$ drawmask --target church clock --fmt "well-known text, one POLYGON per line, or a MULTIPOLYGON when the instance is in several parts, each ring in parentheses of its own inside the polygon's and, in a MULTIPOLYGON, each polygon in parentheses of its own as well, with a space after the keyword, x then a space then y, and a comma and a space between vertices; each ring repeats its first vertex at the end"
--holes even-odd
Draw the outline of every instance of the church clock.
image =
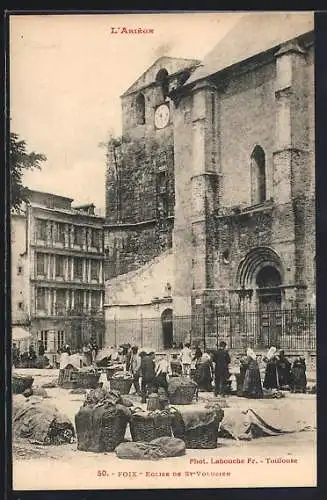
POLYGON ((169 107, 167 104, 163 104, 159 106, 158 106, 155 112, 154 123, 155 121, 155 126, 157 129, 161 129, 165 128, 168 124, 169 123, 170 113, 169 107))

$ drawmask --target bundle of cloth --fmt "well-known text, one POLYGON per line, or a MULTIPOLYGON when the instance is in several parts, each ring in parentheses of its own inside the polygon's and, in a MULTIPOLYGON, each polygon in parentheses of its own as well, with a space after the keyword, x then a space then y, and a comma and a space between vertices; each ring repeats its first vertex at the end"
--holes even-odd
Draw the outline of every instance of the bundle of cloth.
POLYGON ((177 409, 172 407, 171 410, 174 422, 173 429, 174 434, 180 435, 184 433, 189 430, 198 428, 203 426, 207 426, 215 421, 217 416, 219 415, 220 421, 223 417, 224 413, 217 405, 217 407, 203 408, 191 408, 189 407, 177 410, 177 409))
POLYGON ((31 443, 44 445, 49 444, 58 445, 72 442, 75 436, 75 432, 73 424, 67 416, 59 411, 54 405, 50 404, 40 397, 34 396, 26 398, 22 396, 18 396, 13 402, 12 424, 13 438, 15 440, 22 438, 28 439, 31 443))
POLYGON ((118 458, 122 459, 137 460, 158 460, 163 458, 183 456, 186 452, 185 444, 183 440, 176 438, 165 436, 154 439, 150 442, 134 442, 122 443, 116 447, 115 452, 118 458))
POLYGON ((225 410, 224 417, 220 424, 219 437, 232 438, 238 440, 251 440, 255 438, 267 436, 275 436, 287 433, 290 433, 314 429, 307 422, 295 419, 294 414, 287 409, 282 413, 279 408, 273 409, 272 408, 259 410, 249 409, 243 411, 238 408, 230 408, 225 410))

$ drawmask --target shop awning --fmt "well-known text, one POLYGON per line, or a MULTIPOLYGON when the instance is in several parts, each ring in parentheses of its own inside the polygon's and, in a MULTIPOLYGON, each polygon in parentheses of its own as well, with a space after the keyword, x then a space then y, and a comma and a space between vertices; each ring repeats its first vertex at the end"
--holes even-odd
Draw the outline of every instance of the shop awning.
POLYGON ((12 341, 19 341, 27 339, 32 337, 32 336, 29 331, 25 329, 22 327, 17 326, 13 326, 12 329, 12 341))

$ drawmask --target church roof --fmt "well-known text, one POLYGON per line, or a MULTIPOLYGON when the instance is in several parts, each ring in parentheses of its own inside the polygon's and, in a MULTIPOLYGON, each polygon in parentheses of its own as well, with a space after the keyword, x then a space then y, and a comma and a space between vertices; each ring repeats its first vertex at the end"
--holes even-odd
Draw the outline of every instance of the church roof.
POLYGON ((311 31, 314 29, 314 16, 312 12, 249 12, 244 14, 240 20, 216 45, 205 57, 202 64, 196 69, 185 84, 186 86, 190 84, 214 74, 235 64, 246 60, 254 56, 311 31))
POLYGON ((192 59, 170 57, 166 56, 162 56, 155 61, 124 93, 120 96, 122 97, 140 90, 154 83, 157 74, 159 70, 164 68, 167 70, 169 75, 172 75, 180 72, 184 70, 192 68, 198 65, 200 61, 192 59))

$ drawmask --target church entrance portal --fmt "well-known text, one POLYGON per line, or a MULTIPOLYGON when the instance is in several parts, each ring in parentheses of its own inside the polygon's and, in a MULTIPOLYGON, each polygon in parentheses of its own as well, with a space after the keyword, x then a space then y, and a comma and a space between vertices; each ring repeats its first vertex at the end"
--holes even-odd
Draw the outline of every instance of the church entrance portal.
POLYGON ((259 339, 261 344, 267 346, 278 345, 278 340, 282 332, 282 323, 281 306, 282 298, 280 284, 281 286, 281 277, 279 272, 274 266, 264 266, 259 272, 256 277, 257 293, 259 304, 259 319, 260 323, 259 328, 259 339))

